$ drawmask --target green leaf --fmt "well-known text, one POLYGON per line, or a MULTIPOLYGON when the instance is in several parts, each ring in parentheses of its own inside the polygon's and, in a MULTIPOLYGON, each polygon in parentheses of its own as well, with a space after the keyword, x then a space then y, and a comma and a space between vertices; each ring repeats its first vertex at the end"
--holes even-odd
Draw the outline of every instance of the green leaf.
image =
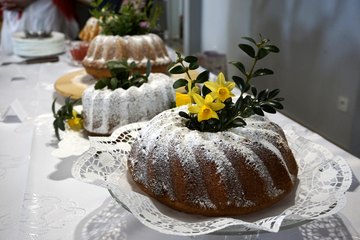
POLYGON ((258 44, 256 42, 253 38, 249 37, 243 37, 241 38, 247 40, 256 45, 258 44))
POLYGON ((200 66, 196 63, 198 62, 193 62, 189 64, 189 68, 190 70, 194 70, 198 68, 200 66))
POLYGON ((246 125, 246 123, 242 118, 238 117, 236 118, 231 122, 232 124, 233 125, 238 127, 242 127, 246 125))
POLYGON ((63 118, 58 118, 57 121, 57 125, 60 130, 65 131, 65 119, 63 118))
POLYGON ((148 59, 146 67, 146 78, 148 78, 151 72, 151 70, 152 68, 150 59, 148 59))
POLYGON ((180 74, 185 73, 185 68, 179 65, 176 66, 169 70, 171 71, 168 71, 172 74, 180 74))
POLYGON ((51 107, 54 117, 56 117, 56 115, 55 104, 57 99, 55 98, 53 102, 52 103, 51 107))
POLYGON ((263 101, 267 99, 268 99, 268 95, 269 91, 268 89, 265 89, 259 92, 258 97, 257 97, 259 101, 263 101))
POLYGON ((277 109, 284 109, 283 105, 279 102, 272 101, 268 103, 270 104, 268 105, 270 105, 277 109))
POLYGON ((235 83, 241 91, 244 91, 246 84, 244 79, 238 76, 233 76, 232 78, 235 83))
POLYGON ((200 73, 197 77, 195 81, 197 83, 203 83, 209 80, 209 73, 210 75, 209 71, 204 71, 200 73))
POLYGON ((190 63, 194 63, 198 61, 198 58, 194 56, 186 56, 184 59, 184 61, 190 63))
POLYGON ((101 79, 97 81, 94 87, 96 89, 102 89, 106 87, 107 85, 106 81, 103 79, 101 79))
POLYGON ((263 111, 270 113, 276 113, 276 112, 275 108, 267 104, 264 104, 260 106, 263 111))
POLYGON ((246 97, 244 99, 244 103, 248 106, 252 105, 253 100, 251 96, 250 95, 246 95, 246 97))
POLYGON ((181 59, 182 61, 182 54, 180 52, 176 51, 177 58, 180 60, 181 59))
POLYGON ((181 117, 188 119, 190 119, 190 117, 186 112, 180 111, 179 114, 181 117))
POLYGON ((273 74, 273 71, 269 69, 265 68, 260 68, 262 69, 257 69, 252 75, 252 77, 256 77, 261 76, 269 75, 273 74))
POLYGON ((262 116, 264 116, 264 114, 263 110, 259 107, 254 107, 253 110, 255 113, 256 114, 262 116))
POLYGON ((241 62, 231 62, 229 63, 233 65, 238 69, 245 75, 247 74, 244 66, 241 62))
POLYGON ((60 140, 59 130, 58 123, 57 124, 58 119, 55 119, 53 122, 53 126, 55 131, 55 135, 60 142, 61 138, 60 140))
POLYGON ((211 90, 204 85, 202 88, 202 96, 206 96, 207 94, 211 93, 211 90))
POLYGON ((243 91, 243 92, 247 92, 250 88, 250 84, 245 84, 243 91))
POLYGON ((256 87, 252 86, 251 85, 251 90, 254 97, 256 97, 257 93, 257 91, 256 87))
POLYGON ((247 44, 240 44, 238 45, 241 50, 242 50, 248 55, 252 58, 255 58, 255 51, 253 47, 247 44))
POLYGON ((245 118, 249 117, 255 114, 254 113, 254 112, 252 108, 250 107, 246 107, 244 111, 242 112, 241 116, 245 118))
POLYGON ((282 97, 278 97, 278 98, 273 99, 277 101, 279 101, 277 102, 283 101, 286 99, 282 97))
POLYGON ((188 80, 184 79, 179 79, 175 81, 173 85, 173 88, 176 89, 180 87, 186 86, 188 84, 188 80))
POLYGON ((235 108, 236 112, 239 112, 240 111, 243 104, 243 98, 241 97, 239 97, 235 104, 235 108))
POLYGON ((168 73, 172 67, 177 64, 176 62, 172 62, 168 65, 167 69, 168 73))
POLYGON ((257 54, 256 59, 259 60, 267 56, 270 52, 271 51, 269 51, 264 48, 260 48, 257 54))
POLYGON ((279 48, 273 45, 267 45, 263 47, 265 49, 271 52, 278 53, 280 51, 279 48))
POLYGON ((110 89, 115 90, 116 89, 118 84, 118 80, 115 78, 111 78, 110 83, 110 89))
POLYGON ((275 96, 279 94, 280 90, 279 89, 275 89, 271 91, 270 91, 268 95, 268 98, 271 99, 275 97, 275 96))

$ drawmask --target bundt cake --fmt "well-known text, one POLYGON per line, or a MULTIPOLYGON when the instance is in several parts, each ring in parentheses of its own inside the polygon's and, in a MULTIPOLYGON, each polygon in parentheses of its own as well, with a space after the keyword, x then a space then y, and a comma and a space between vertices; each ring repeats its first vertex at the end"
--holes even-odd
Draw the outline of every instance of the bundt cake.
POLYGON ((133 122, 149 120, 157 114, 171 107, 175 101, 173 87, 172 89, 173 80, 165 74, 159 73, 153 73, 149 75, 149 81, 138 87, 133 86, 125 90, 121 88, 114 90, 105 89, 95 90, 93 85, 88 87, 84 92, 82 96, 84 127, 90 133, 98 135, 109 135, 118 127, 133 122))
POLYGON ((191 130, 185 126, 186 119, 179 116, 179 111, 187 108, 181 107, 165 111, 153 118, 140 132, 139 136, 133 145, 128 157, 128 168, 134 182, 146 193, 166 205, 180 211, 208 216, 219 216, 240 215, 256 211, 272 205, 287 195, 293 188, 297 178, 298 167, 292 153, 288 146, 284 133, 280 127, 261 116, 256 115, 247 118, 247 125, 243 127, 232 128, 221 132, 202 132, 195 130, 191 130))
POLYGON ((83 41, 89 42, 95 38, 95 37, 101 33, 101 28, 98 19, 97 19, 94 17, 90 17, 87 21, 82 29, 79 34, 79 38, 83 41))
POLYGON ((144 35, 124 36, 111 36, 99 35, 91 41, 87 54, 83 61, 83 65, 87 72, 88 73, 98 79, 112 76, 106 66, 106 62, 112 60, 123 60, 127 59, 129 63, 133 61, 137 64, 138 68, 137 70, 141 72, 145 72, 146 66, 148 59, 151 61, 152 68, 152 72, 157 72, 166 73, 168 65, 173 61, 169 57, 164 44, 161 38, 155 34, 148 34, 144 35))

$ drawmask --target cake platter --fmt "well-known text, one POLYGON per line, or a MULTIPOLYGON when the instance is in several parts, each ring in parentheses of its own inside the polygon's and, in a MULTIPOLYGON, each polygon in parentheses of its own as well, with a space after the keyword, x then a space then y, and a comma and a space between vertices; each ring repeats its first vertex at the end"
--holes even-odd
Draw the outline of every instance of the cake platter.
POLYGON ((60 54, 65 52, 65 34, 58 32, 51 32, 51 37, 41 38, 27 38, 25 32, 14 32, 11 37, 12 37, 13 46, 13 50, 16 55, 23 57, 35 57, 50 56, 60 54))
POLYGON ((57 79, 55 82, 54 89, 55 87, 56 92, 62 96, 66 97, 70 97, 73 99, 77 99, 81 98, 83 91, 89 86, 95 83, 96 80, 90 75, 86 73, 85 69, 81 69, 79 70, 73 71, 66 74, 57 79))
POLYGON ((146 122, 127 125, 119 128, 109 137, 89 137, 91 147, 75 161, 72 170, 73 176, 80 181, 100 186, 108 189, 110 193, 122 206, 133 214, 143 224, 162 233, 176 235, 191 236, 207 234, 250 234, 264 231, 273 232, 303 224, 309 221, 334 214, 344 207, 346 202, 345 193, 351 184, 352 176, 350 168, 344 159, 338 156, 334 156, 329 150, 298 135, 292 127, 284 127, 287 139, 299 166, 298 186, 288 197, 272 207, 260 212, 240 217, 229 217, 211 218, 182 213, 171 209, 161 204, 142 193, 132 182, 128 175, 127 166, 127 156, 140 130, 146 122))

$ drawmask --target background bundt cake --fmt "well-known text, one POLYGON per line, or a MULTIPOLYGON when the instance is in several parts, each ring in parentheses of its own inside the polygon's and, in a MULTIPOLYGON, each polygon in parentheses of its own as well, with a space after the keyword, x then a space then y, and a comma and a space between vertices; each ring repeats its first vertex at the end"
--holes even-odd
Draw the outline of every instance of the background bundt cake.
POLYGON ((168 65, 173 61, 169 57, 165 46, 161 38, 155 34, 144 34, 146 35, 123 36, 113 36, 97 35, 91 42, 87 54, 83 61, 83 65, 86 71, 98 79, 104 77, 110 77, 111 75, 106 66, 106 61, 128 59, 128 63, 133 61, 137 64, 139 72, 145 72, 146 66, 148 59, 151 61, 152 68, 152 72, 157 72, 166 73, 168 65))
POLYGON ((101 33, 101 27, 100 27, 98 19, 94 18, 95 17, 90 17, 87 21, 85 25, 79 34, 79 38, 83 41, 89 42, 95 38, 95 37, 101 33))
POLYGON ((191 130, 184 126, 184 118, 179 117, 180 108, 165 111, 154 118, 141 130, 140 135, 134 144, 128 158, 128 165, 132 178, 139 187, 148 194, 166 205, 181 211, 209 216, 221 216, 245 214, 262 209, 279 201, 291 191, 297 178, 297 165, 281 128, 277 125, 260 116, 253 116, 247 119, 247 127, 232 128, 226 131, 214 133, 191 130))
POLYGON ((90 133, 102 135, 109 135, 118 127, 133 122, 149 120, 157 114, 171 107, 174 103, 174 92, 172 88, 173 80, 164 74, 158 73, 153 73, 149 75, 148 82, 143 84, 139 87, 133 86, 125 90, 121 88, 115 90, 105 89, 96 90, 93 85, 87 88, 84 92, 82 96, 84 127, 90 133))

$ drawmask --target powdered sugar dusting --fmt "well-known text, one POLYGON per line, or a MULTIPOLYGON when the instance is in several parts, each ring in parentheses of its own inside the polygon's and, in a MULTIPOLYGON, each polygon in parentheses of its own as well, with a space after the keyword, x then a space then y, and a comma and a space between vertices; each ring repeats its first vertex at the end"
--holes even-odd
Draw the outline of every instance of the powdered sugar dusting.
POLYGON ((106 62, 112 60, 122 60, 127 59, 128 63, 135 61, 138 67, 146 67, 148 59, 151 61, 152 66, 161 66, 170 64, 172 61, 169 56, 162 40, 158 35, 150 33, 145 35, 123 36, 117 36, 97 35, 91 42, 87 54, 83 61, 84 66, 89 67, 105 68, 106 62))
MULTIPOLYGON (((180 108, 168 110, 158 115, 149 122, 140 132, 141 137, 133 147, 132 152, 137 152, 137 147, 142 146, 146 146, 141 156, 134 156, 130 154, 129 162, 132 166, 136 166, 133 171, 136 178, 138 173, 147 174, 145 168, 150 167, 141 164, 149 157, 149 154, 156 155, 156 163, 152 167, 156 168, 155 172, 158 172, 156 181, 159 181, 155 190, 155 194, 159 193, 162 185, 166 185, 166 191, 171 193, 170 169, 169 169, 171 158, 168 152, 171 149, 176 150, 171 153, 174 159, 179 159, 182 167, 186 174, 183 181, 187 182, 189 177, 196 180, 198 190, 192 193, 187 193, 189 200, 197 203, 199 207, 213 208, 217 207, 212 203, 203 180, 208 176, 202 175, 200 170, 199 158, 216 166, 216 173, 219 177, 221 185, 225 186, 228 200, 226 204, 247 207, 254 204, 251 200, 247 199, 243 191, 242 182, 232 163, 224 151, 229 148, 238 155, 243 156, 245 165, 251 167, 258 175, 265 185, 267 195, 271 198, 275 198, 285 191, 276 187, 266 166, 263 161, 256 153, 256 146, 266 149, 278 157, 285 168, 290 178, 292 178, 281 152, 277 148, 278 145, 287 147, 286 142, 277 131, 278 129, 264 117, 257 116, 251 117, 246 119, 248 125, 243 128, 233 128, 223 132, 214 133, 191 130, 186 127, 184 123, 185 120, 178 115, 178 111, 185 111, 186 106, 180 108), (201 151, 202 156, 198 156, 201 151), (158 161, 162 161, 160 165, 158 161)), ((140 180, 144 185, 150 187, 144 175, 140 180)), ((172 200, 175 195, 171 195, 172 200)))
POLYGON ((173 80, 165 74, 157 73, 152 73, 149 77, 149 81, 138 88, 136 87, 131 87, 126 90, 120 88, 113 91, 108 89, 95 90, 93 85, 89 86, 83 93, 82 99, 84 118, 84 126, 87 131, 99 134, 109 134, 114 131, 117 127, 128 124, 133 122, 149 120, 157 114, 171 107, 171 105, 175 100, 174 92, 172 88, 173 80))

